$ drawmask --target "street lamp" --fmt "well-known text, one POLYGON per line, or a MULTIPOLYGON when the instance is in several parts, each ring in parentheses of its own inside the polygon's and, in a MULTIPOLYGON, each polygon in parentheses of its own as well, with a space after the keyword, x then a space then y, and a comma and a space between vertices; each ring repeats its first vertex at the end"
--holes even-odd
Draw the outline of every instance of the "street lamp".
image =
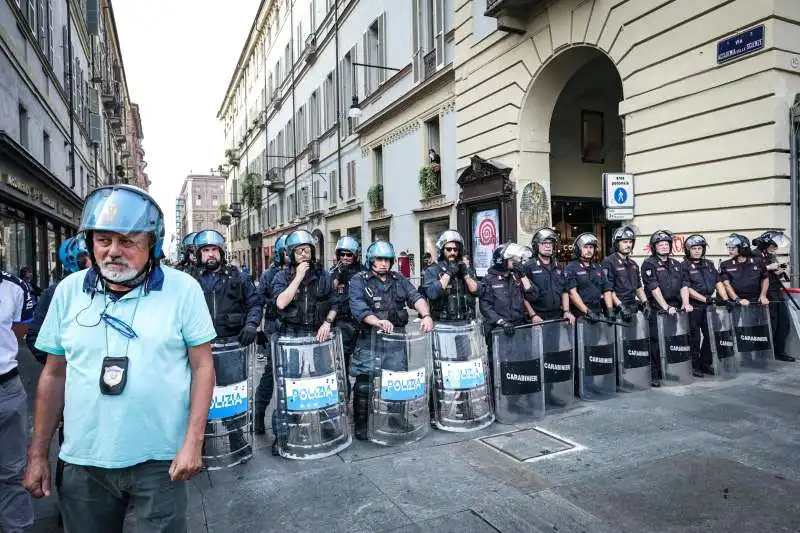
POLYGON ((356 84, 355 67, 358 66, 369 68, 374 68, 382 70, 386 70, 396 72, 400 72, 402 69, 362 63, 354 62, 352 64, 353 90, 352 103, 348 111, 348 117, 357 119, 361 117, 363 113, 357 94, 356 84))

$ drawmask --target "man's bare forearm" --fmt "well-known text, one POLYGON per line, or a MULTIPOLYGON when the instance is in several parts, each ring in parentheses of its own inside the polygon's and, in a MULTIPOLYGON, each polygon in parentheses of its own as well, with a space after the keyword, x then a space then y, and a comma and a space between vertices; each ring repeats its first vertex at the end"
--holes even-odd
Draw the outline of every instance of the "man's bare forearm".
POLYGON ((215 383, 215 375, 210 344, 205 344, 189 349, 192 372, 192 377, 189 422, 185 439, 185 443, 196 446, 202 446, 209 409, 215 383))
POLYGON ((64 394, 66 378, 65 362, 63 357, 48 357, 48 361, 38 381, 36 397, 33 433, 29 450, 29 457, 47 457, 51 439, 57 427, 64 405, 64 394))

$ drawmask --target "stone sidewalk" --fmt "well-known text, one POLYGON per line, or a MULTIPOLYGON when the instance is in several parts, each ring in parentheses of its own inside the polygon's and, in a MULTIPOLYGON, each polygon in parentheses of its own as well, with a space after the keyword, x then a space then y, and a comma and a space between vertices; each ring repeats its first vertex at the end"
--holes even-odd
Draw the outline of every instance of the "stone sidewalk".
MULTIPOLYGON (((427 532, 573 532, 577 533, 630 532, 800 532, 800 423, 800 364, 779 364, 775 373, 745 373, 733 380, 699 379, 693 385, 624 394, 603 402, 581 403, 567 411, 550 415, 533 427, 496 425, 478 433, 456 434, 431 431, 422 441, 403 448, 386 448, 358 441, 337 456, 310 462, 297 462, 271 457, 268 439, 257 439, 255 456, 249 463, 227 471, 203 473, 192 482, 189 514, 192 532, 427 532)), ((58 531, 53 498, 37 502, 36 533, 58 531)), ((29 388, 35 383, 37 367, 23 350, 23 374, 29 388)))

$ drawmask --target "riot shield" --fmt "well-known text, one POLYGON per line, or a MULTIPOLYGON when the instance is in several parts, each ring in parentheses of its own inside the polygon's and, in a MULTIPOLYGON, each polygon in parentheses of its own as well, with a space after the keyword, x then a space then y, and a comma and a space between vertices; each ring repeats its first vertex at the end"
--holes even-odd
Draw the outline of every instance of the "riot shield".
POLYGON ((657 322, 662 374, 664 378, 662 382, 666 385, 684 385, 693 382, 692 353, 689 335, 689 315, 682 311, 672 315, 660 311, 657 317, 657 322))
POLYGON ((430 429, 429 395, 428 381, 432 370, 432 347, 431 334, 418 331, 406 331, 402 328, 396 328, 393 333, 379 332, 373 328, 371 335, 371 353, 373 358, 370 397, 370 407, 367 436, 370 441, 383 445, 397 445, 410 443, 421 439, 430 429))
POLYGON ((455 432, 473 431, 487 427, 493 423, 494 417, 491 402, 491 386, 488 366, 486 345, 477 322, 474 321, 462 324, 436 324, 434 331, 433 385, 435 424, 438 429, 455 432))
POLYGON ((216 339, 212 343, 212 354, 215 370, 216 380, 206 425, 203 448, 203 460, 208 471, 231 467, 247 461, 252 457, 250 426, 252 421, 251 402, 252 385, 250 372, 253 349, 241 347, 234 337, 226 339, 216 339))
POLYGON ((574 332, 574 327, 566 321, 547 322, 540 325, 535 325, 534 329, 540 330, 542 341, 545 404, 546 410, 571 407, 575 401, 575 392, 574 379, 575 371, 573 346, 574 332))
POLYGON ((758 370, 771 370, 774 366, 774 358, 770 318, 768 307, 751 303, 749 306, 735 306, 732 315, 732 319, 735 336, 736 349, 740 356, 741 367, 758 370))
POLYGON ((650 365, 650 340, 648 320, 640 310, 632 318, 626 326, 616 325, 616 346, 617 364, 620 388, 624 391, 650 389, 651 374, 650 365))
POLYGON ((709 337, 709 343, 713 358, 713 363, 715 375, 730 378, 735 377, 739 372, 739 356, 735 349, 734 336, 731 316, 727 307, 721 306, 708 305, 706 309, 709 337))
POLYGON ((347 448, 352 441, 347 413, 347 387, 341 337, 338 330, 334 330, 326 341, 319 344, 314 336, 275 336, 273 340, 274 372, 276 383, 276 437, 278 451, 281 457, 303 460, 315 459, 330 456, 347 448))
POLYGON ((616 365, 614 360, 615 346, 615 325, 602 322, 592 323, 582 317, 577 320, 577 340, 579 384, 579 395, 582 400, 587 400, 607 398, 615 393, 617 388, 616 365))
POLYGON ((497 421, 506 424, 528 423, 545 417, 544 372, 542 361, 542 336, 540 327, 535 328, 531 325, 517 326, 513 336, 506 335, 502 329, 495 329, 492 334, 495 413, 497 421))

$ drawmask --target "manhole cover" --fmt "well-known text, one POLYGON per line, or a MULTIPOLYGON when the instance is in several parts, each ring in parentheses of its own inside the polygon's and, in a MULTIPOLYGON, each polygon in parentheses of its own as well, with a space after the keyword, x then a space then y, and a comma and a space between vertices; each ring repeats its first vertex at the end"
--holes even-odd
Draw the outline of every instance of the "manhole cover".
POLYGON ((528 461, 538 457, 547 456, 575 449, 576 445, 536 429, 526 429, 485 437, 479 439, 489 446, 521 462, 528 461))

